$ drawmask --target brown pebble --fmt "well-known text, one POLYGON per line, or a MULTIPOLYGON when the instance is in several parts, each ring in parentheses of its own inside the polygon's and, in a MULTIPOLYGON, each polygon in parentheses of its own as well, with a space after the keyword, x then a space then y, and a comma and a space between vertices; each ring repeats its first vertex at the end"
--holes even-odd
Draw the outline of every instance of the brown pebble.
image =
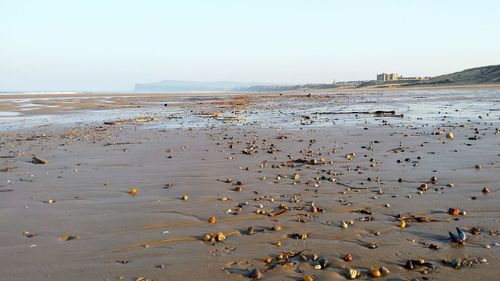
POLYGON ((247 235, 253 235, 254 233, 254 227, 251 226, 247 228, 247 235))
POLYGON ((69 236, 65 236, 61 237, 61 240, 68 241, 72 240, 76 240, 80 239, 80 237, 75 235, 67 235, 69 236))
POLYGON ((428 189, 428 185, 425 183, 421 184, 418 189, 418 190, 423 191, 427 191, 428 189))
POLYGON ((304 276, 303 280, 306 281, 314 281, 314 279, 311 275, 307 275, 305 276, 304 276))
POLYGON ((206 242, 210 241, 212 238, 213 237, 209 234, 205 234, 203 237, 203 240, 206 242))
POLYGON ((47 160, 34 156, 32 159, 32 163, 37 164, 48 164, 48 160, 47 160))
POLYGON ((353 259, 352 255, 350 254, 346 254, 348 255, 345 255, 343 259, 346 261, 352 261, 353 259))
POLYGON ((282 227, 280 226, 274 226, 272 229, 275 231, 281 231, 282 229, 282 227))
POLYGON ((370 272, 371 276, 376 278, 381 276, 381 273, 379 269, 374 267, 372 267, 371 269, 370 267, 370 272))
POLYGON ((460 214, 460 210, 456 208, 450 208, 448 211, 449 214, 454 216, 458 216, 460 214))
POLYGON ((490 191, 490 189, 486 187, 485 186, 482 190, 482 193, 489 193, 490 191))
POLYGON ((209 218, 208 221, 210 224, 215 224, 217 221, 215 217, 213 216, 209 218))

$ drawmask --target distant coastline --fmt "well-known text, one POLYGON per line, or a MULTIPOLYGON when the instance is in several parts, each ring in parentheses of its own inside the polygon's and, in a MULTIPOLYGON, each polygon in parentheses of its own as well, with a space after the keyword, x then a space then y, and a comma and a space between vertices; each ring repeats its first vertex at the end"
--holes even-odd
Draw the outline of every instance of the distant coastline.
POLYGON ((149 83, 137 84, 134 89, 134 92, 166 93, 198 92, 279 92, 302 91, 320 90, 369 89, 406 89, 426 87, 438 88, 443 87, 454 87, 492 85, 500 84, 500 65, 486 66, 468 69, 453 73, 441 75, 423 80, 418 80, 398 79, 379 82, 377 80, 347 81, 330 83, 292 84, 268 84, 260 83, 216 81, 211 82, 191 81, 166 80, 154 83, 149 83))

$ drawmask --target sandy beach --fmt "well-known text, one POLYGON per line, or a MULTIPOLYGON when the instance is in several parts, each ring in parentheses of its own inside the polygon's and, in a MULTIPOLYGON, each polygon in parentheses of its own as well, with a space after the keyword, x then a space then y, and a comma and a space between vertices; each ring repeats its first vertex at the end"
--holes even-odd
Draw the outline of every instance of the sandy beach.
POLYGON ((500 90, 496 88, 465 88, 461 89, 423 89, 295 93, 170 95, 150 94, 81 94, 52 96, 14 95, 0 96, 0 187, 0 280, 254 280, 364 280, 376 278, 383 280, 498 280, 500 263, 499 208, 500 156, 500 90), (451 241, 449 232, 458 237, 457 227, 465 233, 466 241, 451 241))

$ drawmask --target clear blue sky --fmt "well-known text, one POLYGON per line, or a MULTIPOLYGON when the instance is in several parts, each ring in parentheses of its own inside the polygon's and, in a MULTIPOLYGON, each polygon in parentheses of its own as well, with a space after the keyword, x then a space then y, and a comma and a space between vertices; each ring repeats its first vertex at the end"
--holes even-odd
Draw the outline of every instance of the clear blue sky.
POLYGON ((466 68, 500 63, 500 1, 416 0, 341 1, 327 0, 211 0, 143 1, 111 0, 0 0, 0 90, 131 90, 135 83, 157 81, 166 79, 211 81, 216 80, 299 83, 306 82, 330 82, 336 80, 374 79, 377 72, 397 72, 407 75, 436 75, 466 68))

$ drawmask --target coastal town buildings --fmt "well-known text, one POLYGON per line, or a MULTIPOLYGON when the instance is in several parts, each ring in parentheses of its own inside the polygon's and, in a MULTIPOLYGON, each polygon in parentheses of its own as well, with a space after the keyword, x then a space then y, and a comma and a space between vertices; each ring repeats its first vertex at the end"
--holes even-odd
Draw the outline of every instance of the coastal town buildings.
POLYGON ((402 77, 404 76, 397 74, 399 73, 380 73, 382 74, 377 74, 376 78, 377 83, 380 83, 388 81, 392 81, 403 80, 407 81, 420 80, 428 80, 432 78, 430 77, 402 77))

